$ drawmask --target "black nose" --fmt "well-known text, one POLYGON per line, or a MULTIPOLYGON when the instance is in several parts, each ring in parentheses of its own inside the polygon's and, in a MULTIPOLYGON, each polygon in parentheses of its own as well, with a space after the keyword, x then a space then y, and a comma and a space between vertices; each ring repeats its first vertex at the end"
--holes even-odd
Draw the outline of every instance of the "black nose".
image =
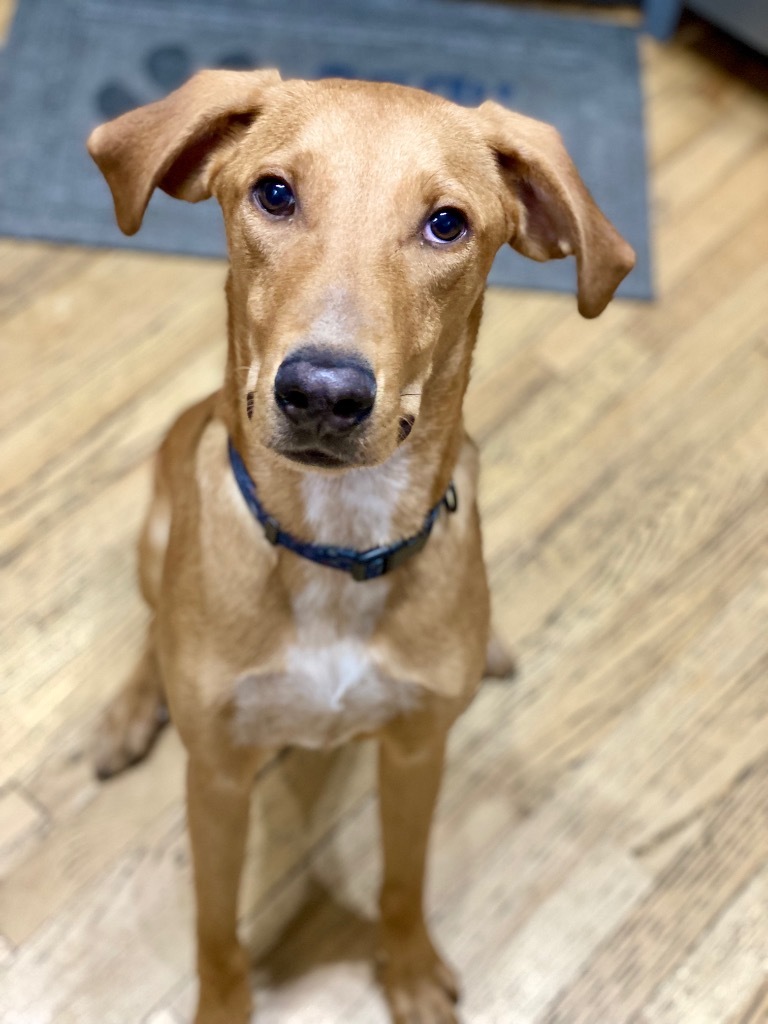
POLYGON ((294 424, 312 428, 324 433, 343 433, 360 424, 370 416, 376 395, 376 380, 369 366, 360 359, 331 352, 307 350, 290 355, 279 367, 275 380, 275 400, 286 417, 294 424))

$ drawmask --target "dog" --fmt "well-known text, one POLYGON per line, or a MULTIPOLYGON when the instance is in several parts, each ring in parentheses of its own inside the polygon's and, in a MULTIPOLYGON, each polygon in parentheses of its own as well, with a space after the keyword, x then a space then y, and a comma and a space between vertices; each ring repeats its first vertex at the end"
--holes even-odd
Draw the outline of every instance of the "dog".
POLYGON ((428 839, 451 725, 470 702, 485 674, 505 675, 510 661, 492 631, 477 504, 478 455, 461 422, 488 269, 503 243, 538 261, 575 256, 580 314, 598 316, 634 263, 634 253, 593 202, 554 128, 487 102, 471 110, 410 87, 343 80, 282 80, 277 71, 202 71, 169 96, 96 128, 87 148, 109 184, 120 229, 137 232, 154 188, 193 203, 214 195, 222 207, 228 243, 228 354, 222 388, 181 415, 165 437, 156 460, 153 496, 139 544, 140 584, 153 616, 139 664, 105 714, 97 743, 96 766, 100 777, 111 776, 146 754, 168 710, 188 753, 187 801, 194 874, 199 995, 194 1024, 246 1024, 252 1011, 247 958, 237 934, 237 902, 252 782, 261 764, 286 744, 325 748, 361 736, 377 736, 384 869, 380 898, 380 980, 395 1024, 448 1024, 457 1020, 458 985, 429 935, 422 906, 428 839))

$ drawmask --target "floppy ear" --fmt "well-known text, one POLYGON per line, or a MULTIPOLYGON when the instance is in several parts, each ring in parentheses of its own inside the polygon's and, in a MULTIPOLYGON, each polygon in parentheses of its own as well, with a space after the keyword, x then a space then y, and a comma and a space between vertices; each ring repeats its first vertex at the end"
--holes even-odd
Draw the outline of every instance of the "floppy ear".
POLYGON ((618 285, 634 266, 635 253, 598 208, 572 162, 556 129, 544 123, 509 111, 490 100, 477 108, 488 140, 496 153, 501 171, 516 207, 516 231, 508 243, 525 256, 542 261, 576 255, 579 311, 587 319, 599 315, 611 299, 618 285))
POLYGON ((231 133, 248 125, 258 111, 265 93, 280 80, 279 72, 272 70, 241 72, 220 70, 199 72, 185 84, 160 101, 138 108, 96 128, 87 141, 88 150, 107 180, 112 193, 118 225, 125 234, 134 234, 139 228, 153 189, 158 186, 174 197, 196 202, 210 197, 208 166, 213 152, 231 133))

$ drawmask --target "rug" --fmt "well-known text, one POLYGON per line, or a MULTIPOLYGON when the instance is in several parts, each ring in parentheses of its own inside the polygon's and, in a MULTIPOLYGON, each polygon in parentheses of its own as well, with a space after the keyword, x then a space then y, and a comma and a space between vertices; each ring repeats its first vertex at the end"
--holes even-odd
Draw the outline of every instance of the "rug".
MULTIPOLYGON (((344 76, 391 81, 422 87, 472 107, 489 98, 557 125, 596 201, 638 252, 638 265, 618 293, 635 298, 651 298, 643 113, 636 31, 625 26, 466 0, 367 0, 358 4, 337 0, 122 0, 20 0, 0 71, 0 235, 211 256, 225 255, 223 225, 216 203, 185 204, 156 192, 139 235, 128 239, 116 228, 108 190, 84 149, 84 140, 96 123, 164 95, 201 67, 247 68, 277 66, 286 77, 344 76)), ((574 260, 533 263, 505 246, 494 265, 489 282, 496 285, 574 291, 574 260)))

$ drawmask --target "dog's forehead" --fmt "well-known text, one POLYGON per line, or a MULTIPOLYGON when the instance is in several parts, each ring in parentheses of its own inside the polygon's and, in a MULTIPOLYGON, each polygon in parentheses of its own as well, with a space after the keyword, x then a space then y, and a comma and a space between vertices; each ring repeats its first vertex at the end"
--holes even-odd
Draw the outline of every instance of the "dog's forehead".
POLYGON ((480 165, 493 166, 490 150, 479 128, 474 112, 421 90, 392 84, 337 79, 297 83, 287 82, 273 90, 264 116, 261 135, 277 148, 284 148, 328 162, 340 168, 347 163, 364 163, 370 174, 382 166, 390 176, 396 176, 397 169, 462 174, 480 165))

